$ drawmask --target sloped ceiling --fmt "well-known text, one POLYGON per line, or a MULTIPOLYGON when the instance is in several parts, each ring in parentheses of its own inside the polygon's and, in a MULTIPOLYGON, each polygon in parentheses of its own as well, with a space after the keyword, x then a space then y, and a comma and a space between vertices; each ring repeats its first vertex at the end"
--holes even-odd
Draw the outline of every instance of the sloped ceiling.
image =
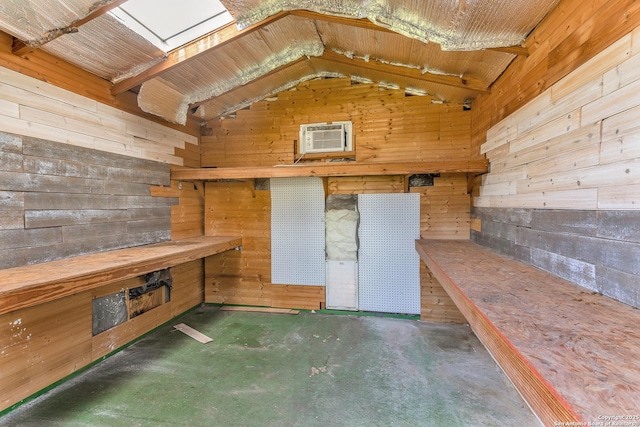
POLYGON ((0 4, 0 29, 16 38, 14 53, 22 55, 39 48, 113 82, 114 94, 132 89, 138 92, 138 103, 142 109, 175 123, 185 123, 189 114, 202 121, 228 114, 308 79, 331 76, 348 76, 357 81, 369 81, 400 88, 417 95, 429 95, 446 103, 468 103, 480 93, 490 91, 491 85, 517 55, 527 53, 521 45, 529 33, 556 4, 558 0, 374 0, 305 0, 303 11, 298 0, 222 0, 237 22, 171 52, 164 52, 133 32, 107 12, 126 0, 2 0, 0 4))

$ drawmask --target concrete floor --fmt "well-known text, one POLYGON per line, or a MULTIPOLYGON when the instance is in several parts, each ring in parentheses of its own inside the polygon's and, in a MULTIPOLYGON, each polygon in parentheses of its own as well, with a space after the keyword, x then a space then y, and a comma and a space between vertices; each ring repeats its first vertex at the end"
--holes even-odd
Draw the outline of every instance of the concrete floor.
POLYGON ((379 426, 540 426, 538 422, 501 371, 467 326, 435 324, 401 319, 304 313, 291 315, 227 312, 208 306, 193 311, 163 327, 102 363, 1 418, 0 425, 23 426, 379 426), (210 344, 202 344, 171 327, 181 321, 215 339, 210 344))

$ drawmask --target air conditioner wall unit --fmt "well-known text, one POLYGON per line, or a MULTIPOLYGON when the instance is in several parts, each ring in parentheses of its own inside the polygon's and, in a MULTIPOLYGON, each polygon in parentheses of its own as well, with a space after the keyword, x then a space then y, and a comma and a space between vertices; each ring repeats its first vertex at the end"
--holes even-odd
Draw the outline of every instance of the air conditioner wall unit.
POLYGON ((352 151, 352 122, 348 121, 341 121, 339 122, 304 124, 300 126, 299 154, 310 153, 336 152, 345 151, 352 151))

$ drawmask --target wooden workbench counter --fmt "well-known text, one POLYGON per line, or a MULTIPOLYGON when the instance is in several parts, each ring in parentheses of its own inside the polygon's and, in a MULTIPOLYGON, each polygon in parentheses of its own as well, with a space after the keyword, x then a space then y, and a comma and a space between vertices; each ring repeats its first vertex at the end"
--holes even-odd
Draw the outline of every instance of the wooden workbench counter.
MULTIPOLYGON (((422 259, 454 301, 478 336, 537 414, 546 425, 574 420, 589 423, 603 422, 602 416, 640 416, 640 402, 640 310, 588 290, 551 274, 468 241, 418 240, 415 246, 422 259)), ((640 425, 640 419, 624 419, 640 425)))
POLYGON ((185 239, 85 255, 43 263, 0 270, 0 314, 54 300, 94 288, 212 255, 241 246, 243 240, 239 237, 222 237, 203 236, 185 239))

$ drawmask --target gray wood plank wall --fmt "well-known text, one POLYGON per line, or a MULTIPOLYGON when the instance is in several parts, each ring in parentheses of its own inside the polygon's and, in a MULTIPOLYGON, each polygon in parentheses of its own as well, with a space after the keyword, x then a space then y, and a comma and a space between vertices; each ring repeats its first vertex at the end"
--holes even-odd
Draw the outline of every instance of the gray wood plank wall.
POLYGON ((115 249, 165 241, 171 239, 171 206, 177 204, 177 199, 150 196, 150 186, 170 185, 170 172, 167 164, 32 138, 0 132, 0 269, 115 249))
POLYGON ((472 240, 483 245, 576 283, 591 291, 600 293, 640 309, 640 211, 598 211, 485 208, 473 208, 471 216, 482 220, 482 232, 472 231, 472 240))

